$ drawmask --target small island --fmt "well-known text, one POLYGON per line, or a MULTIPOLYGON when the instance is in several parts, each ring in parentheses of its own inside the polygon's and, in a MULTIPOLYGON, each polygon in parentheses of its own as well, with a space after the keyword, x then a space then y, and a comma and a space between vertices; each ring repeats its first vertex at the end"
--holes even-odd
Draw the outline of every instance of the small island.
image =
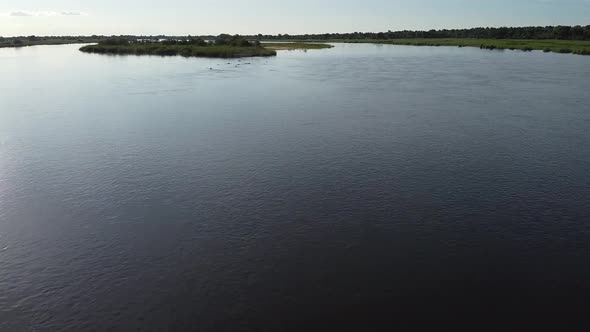
POLYGON ((102 40, 93 45, 83 46, 80 51, 88 53, 119 55, 147 55, 170 56, 225 58, 277 56, 277 50, 304 50, 332 48, 332 45, 317 43, 296 43, 292 42, 282 43, 262 43, 258 40, 236 35, 223 34, 207 40, 199 37, 169 38, 160 40, 137 38, 114 37, 102 40))
POLYGON ((265 56, 276 56, 276 51, 271 49, 264 48, 259 41, 250 41, 244 37, 238 36, 221 35, 211 42, 200 38, 174 39, 168 39, 160 41, 146 40, 139 39, 135 40, 131 40, 126 38, 112 38, 100 41, 95 45, 88 45, 81 48, 80 51, 88 53, 125 55, 149 55, 168 56, 201 57, 224 58, 256 57, 265 56))

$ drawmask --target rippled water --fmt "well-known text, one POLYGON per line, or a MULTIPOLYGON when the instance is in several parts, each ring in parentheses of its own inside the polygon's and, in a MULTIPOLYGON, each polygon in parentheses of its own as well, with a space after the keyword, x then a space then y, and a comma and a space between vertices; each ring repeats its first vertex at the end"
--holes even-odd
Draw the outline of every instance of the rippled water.
POLYGON ((78 46, 49 46, 0 50, 0 331, 165 330, 235 331, 308 330, 319 323, 344 324, 393 321, 408 314, 483 312, 489 314, 582 309, 590 289, 590 57, 472 49, 358 45, 340 45, 330 50, 280 53, 276 58, 235 60, 100 56, 77 53, 78 46))

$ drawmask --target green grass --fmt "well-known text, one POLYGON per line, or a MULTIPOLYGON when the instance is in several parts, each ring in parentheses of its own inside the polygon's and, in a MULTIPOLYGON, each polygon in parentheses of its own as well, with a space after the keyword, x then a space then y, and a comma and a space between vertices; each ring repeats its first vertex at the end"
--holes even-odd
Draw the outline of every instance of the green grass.
POLYGON ((262 46, 268 49, 277 50, 297 50, 320 49, 326 49, 334 47, 333 45, 316 43, 308 43, 296 42, 292 43, 290 42, 282 43, 262 42, 262 46))
POLYGON ((155 43, 151 44, 110 45, 90 45, 82 47, 79 51, 90 53, 124 55, 149 55, 168 56, 201 57, 224 58, 256 57, 261 56, 276 56, 276 51, 257 46, 246 47, 226 46, 216 46, 212 45, 208 46, 184 45, 164 45, 160 43, 155 43))
POLYGON ((504 49, 530 51, 535 50, 541 50, 545 52, 570 53, 584 55, 590 55, 590 41, 556 40, 529 40, 507 39, 460 39, 456 38, 452 39, 423 38, 421 39, 407 39, 377 40, 363 39, 357 40, 351 39, 329 40, 325 42, 356 43, 366 43, 419 46, 447 46, 470 47, 478 47, 484 49, 504 49))

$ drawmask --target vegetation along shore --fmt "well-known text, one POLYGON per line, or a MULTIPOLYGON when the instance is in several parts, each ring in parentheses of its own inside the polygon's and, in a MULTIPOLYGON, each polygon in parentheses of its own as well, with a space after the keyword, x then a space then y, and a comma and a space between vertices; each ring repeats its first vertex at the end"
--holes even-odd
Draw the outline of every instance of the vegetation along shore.
POLYGON ((590 26, 534 26, 532 27, 518 27, 451 29, 420 31, 359 32, 294 35, 290 34, 233 36, 226 35, 193 37, 189 36, 125 36, 113 37, 97 36, 9 37, 0 37, 0 47, 17 47, 39 45, 86 43, 100 43, 97 45, 82 47, 83 52, 114 54, 133 54, 172 55, 218 57, 273 56, 276 50, 317 49, 333 47, 324 43, 367 43, 400 45, 478 47, 484 49, 504 49, 530 51, 537 50, 546 52, 567 53, 590 55, 590 26), (114 44, 112 40, 119 40, 118 44, 114 44))
POLYGON ((169 39, 161 41, 141 40, 131 40, 123 38, 115 38, 104 40, 95 45, 88 45, 81 48, 80 51, 88 53, 110 54, 127 55, 148 55, 171 56, 179 55, 186 57, 202 57, 225 58, 251 57, 264 56, 276 56, 276 51, 262 47, 259 41, 253 42, 239 36, 228 36, 221 36, 214 41, 209 41, 199 38, 194 38, 179 40, 173 39, 169 39))
POLYGON ((400 45, 423 46, 446 46, 469 47, 478 47, 482 49, 515 50, 530 51, 537 50, 541 50, 545 52, 568 53, 583 55, 590 55, 590 41, 566 40, 531 40, 509 39, 478 39, 456 38, 418 38, 416 39, 376 40, 356 39, 339 39, 329 40, 329 42, 340 43, 364 43, 383 44, 400 45))
POLYGON ((476 47, 487 49, 509 49, 529 51, 538 50, 546 52, 571 53, 585 55, 590 55, 590 25, 586 26, 547 26, 513 27, 457 29, 451 29, 420 31, 414 31, 406 30, 402 31, 372 32, 336 33, 318 34, 292 35, 261 35, 257 37, 263 40, 331 42, 356 43, 367 43, 422 46, 443 46, 476 47))
POLYGON ((103 38, 96 36, 54 36, 48 37, 26 36, 21 37, 12 37, 10 38, 0 37, 0 48, 15 47, 21 47, 43 45, 55 45, 74 44, 95 43, 105 38, 103 38))
POLYGON ((277 50, 293 50, 300 49, 302 50, 332 48, 332 45, 312 43, 267 43, 263 44, 256 40, 252 41, 246 38, 239 36, 221 35, 212 40, 206 40, 202 38, 194 38, 168 39, 160 41, 136 39, 132 40, 125 38, 113 38, 104 40, 95 45, 88 45, 81 48, 81 52, 105 54, 132 55, 148 55, 171 56, 178 55, 188 57, 236 58, 241 57, 275 56, 277 50))

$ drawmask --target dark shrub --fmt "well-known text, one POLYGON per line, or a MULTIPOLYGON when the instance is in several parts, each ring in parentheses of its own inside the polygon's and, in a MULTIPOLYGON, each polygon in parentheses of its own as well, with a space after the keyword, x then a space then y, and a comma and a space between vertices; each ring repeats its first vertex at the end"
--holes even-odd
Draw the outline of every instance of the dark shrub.
POLYGON ((201 46, 203 47, 208 45, 208 43, 204 40, 200 38, 191 38, 188 43, 191 45, 201 46))
POLYGON ((98 43, 99 45, 108 46, 121 46, 128 45, 130 41, 124 38, 108 38, 110 39, 103 40, 98 43))
POLYGON ((218 36, 216 40, 215 41, 215 45, 220 46, 224 46, 245 47, 250 47, 255 45, 251 43, 244 37, 238 35, 232 36, 225 34, 221 34, 223 35, 218 36))
POLYGON ((230 45, 233 39, 233 37, 227 34, 222 34, 218 36, 215 41, 215 45, 224 46, 230 45))

